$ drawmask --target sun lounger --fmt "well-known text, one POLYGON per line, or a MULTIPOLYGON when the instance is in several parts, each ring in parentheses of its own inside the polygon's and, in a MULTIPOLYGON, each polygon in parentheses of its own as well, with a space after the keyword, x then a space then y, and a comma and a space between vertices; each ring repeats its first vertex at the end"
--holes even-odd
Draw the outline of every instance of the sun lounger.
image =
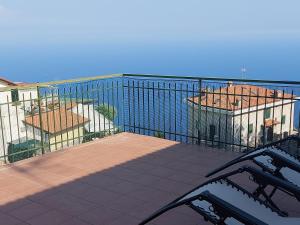
POLYGON ((245 161, 250 160, 259 166, 264 170, 267 171, 275 176, 290 182, 300 187, 300 160, 291 154, 287 151, 279 147, 282 142, 288 140, 284 140, 262 147, 258 148, 247 153, 233 160, 218 168, 206 175, 208 177, 229 167, 235 164, 245 161))
POLYGON ((230 180, 229 177, 240 173, 247 172, 255 179, 261 180, 273 186, 277 186, 298 196, 300 192, 298 188, 283 180, 251 167, 243 167, 239 169, 228 173, 213 179, 199 186, 165 206, 149 217, 140 223, 140 225, 144 225, 164 213, 179 206, 187 205, 204 217, 204 219, 214 224, 219 224, 236 225, 240 224, 253 225, 264 225, 268 224, 277 225, 282 225, 286 224, 293 225, 300 224, 300 218, 292 218, 287 216, 267 201, 262 200, 253 194, 244 189, 230 180))

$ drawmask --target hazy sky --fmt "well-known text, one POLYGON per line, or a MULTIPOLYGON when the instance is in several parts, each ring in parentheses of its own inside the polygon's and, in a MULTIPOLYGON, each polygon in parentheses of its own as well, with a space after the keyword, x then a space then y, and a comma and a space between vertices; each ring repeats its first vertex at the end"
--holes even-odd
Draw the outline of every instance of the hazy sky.
POLYGON ((247 38, 300 38, 300 0, 294 0, 188 0, 184 1, 178 0, 51 0, 47 1, 39 0, 0 0, 0 43, 7 45, 19 43, 30 43, 35 44, 52 42, 57 43, 97 42, 146 41, 192 41, 228 38, 232 39, 247 38))

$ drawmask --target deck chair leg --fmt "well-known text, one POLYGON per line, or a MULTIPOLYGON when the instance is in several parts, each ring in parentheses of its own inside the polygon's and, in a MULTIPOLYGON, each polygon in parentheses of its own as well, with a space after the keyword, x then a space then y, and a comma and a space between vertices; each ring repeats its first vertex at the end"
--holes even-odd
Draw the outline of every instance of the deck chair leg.
POLYGON ((275 186, 269 195, 269 198, 272 198, 275 193, 277 189, 275 186))

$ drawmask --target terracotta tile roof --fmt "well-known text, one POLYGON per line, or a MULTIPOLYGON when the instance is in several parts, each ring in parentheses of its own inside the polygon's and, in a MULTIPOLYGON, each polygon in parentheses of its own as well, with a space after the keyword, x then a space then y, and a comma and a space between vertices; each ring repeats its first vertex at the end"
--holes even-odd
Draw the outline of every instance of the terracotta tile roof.
POLYGON ((275 119, 266 119, 265 122, 265 126, 267 127, 271 127, 271 126, 280 124, 280 122, 275 119))
POLYGON ((0 82, 7 84, 9 86, 17 86, 17 84, 3 77, 0 77, 0 82))
MULTIPOLYGON (((280 101, 284 98, 285 99, 294 99, 297 97, 290 94, 280 91, 276 91, 269 89, 262 87, 251 85, 247 85, 241 84, 243 85, 234 85, 215 90, 214 92, 210 91, 202 90, 201 103, 202 106, 212 107, 232 111, 252 107, 280 101), (228 90, 228 96, 227 93, 227 88, 228 90)), ((198 104, 199 97, 195 96, 188 99, 189 101, 195 103, 193 104, 198 104)))
MULTIPOLYGON (((89 121, 90 120, 86 118, 71 112, 70 110, 65 110, 65 107, 61 107, 60 109, 56 109, 52 111, 42 112, 42 129, 47 132, 52 134, 66 130, 83 124, 89 121)), ((27 116, 24 121, 27 125, 28 124, 37 128, 41 128, 40 123, 40 118, 39 114, 37 114, 33 116, 27 116)))
POLYGON ((3 77, 0 77, 0 82, 1 82, 7 85, 8 86, 22 86, 20 87, 31 85, 35 83, 20 82, 14 82, 7 79, 3 77))

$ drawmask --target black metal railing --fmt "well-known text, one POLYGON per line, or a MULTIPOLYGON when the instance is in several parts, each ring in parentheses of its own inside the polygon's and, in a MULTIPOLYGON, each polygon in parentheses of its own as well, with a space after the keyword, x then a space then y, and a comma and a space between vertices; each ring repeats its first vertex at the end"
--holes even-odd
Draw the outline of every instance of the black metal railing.
POLYGON ((241 151, 281 139, 287 136, 299 134, 299 110, 300 82, 282 81, 248 80, 179 76, 169 76, 122 74, 44 83, 33 85, 7 87, 1 89, 0 110, 0 158, 3 163, 18 161, 22 159, 68 147, 116 133, 125 131, 193 144, 204 144, 216 147, 241 151))

